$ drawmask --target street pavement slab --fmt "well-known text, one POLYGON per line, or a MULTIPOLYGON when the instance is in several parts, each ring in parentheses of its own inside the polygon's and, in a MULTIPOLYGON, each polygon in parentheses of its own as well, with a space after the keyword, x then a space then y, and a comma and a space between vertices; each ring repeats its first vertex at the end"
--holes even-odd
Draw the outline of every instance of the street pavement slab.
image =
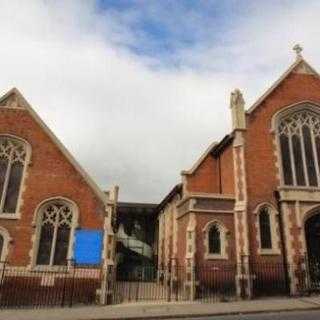
POLYGON ((191 302, 187 303, 178 302, 164 303, 139 303, 123 304, 108 306, 85 306, 68 308, 25 309, 5 310, 0 310, 0 320, 114 320, 171 319, 194 317, 199 317, 219 315, 244 314, 267 312, 310 310, 320 309, 320 296, 312 296, 314 297, 266 299, 230 302, 208 303, 191 302))

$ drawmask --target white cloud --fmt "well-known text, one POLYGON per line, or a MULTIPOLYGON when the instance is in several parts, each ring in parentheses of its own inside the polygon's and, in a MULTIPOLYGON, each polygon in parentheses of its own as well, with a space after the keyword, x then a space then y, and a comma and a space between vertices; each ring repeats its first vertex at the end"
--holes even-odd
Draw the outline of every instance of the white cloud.
POLYGON ((125 22, 107 13, 103 15, 96 12, 94 1, 29 1, 1 0, 0 23, 1 46, 0 51, 0 87, 3 92, 13 86, 18 87, 45 121, 104 190, 114 184, 120 184, 120 195, 123 200, 146 201, 159 201, 178 179, 180 170, 189 168, 209 143, 222 137, 229 130, 230 122, 228 105, 229 93, 234 87, 242 87, 250 102, 263 88, 267 87, 292 60, 290 49, 297 40, 307 47, 308 55, 312 53, 311 60, 319 63, 317 42, 320 24, 316 18, 319 8, 317 2, 311 1, 309 6, 279 7, 279 12, 253 10, 251 16, 225 35, 228 40, 225 44, 204 43, 188 50, 182 49, 177 54, 185 66, 179 69, 155 67, 156 62, 130 53, 122 45, 135 43, 135 35, 126 27, 125 22))

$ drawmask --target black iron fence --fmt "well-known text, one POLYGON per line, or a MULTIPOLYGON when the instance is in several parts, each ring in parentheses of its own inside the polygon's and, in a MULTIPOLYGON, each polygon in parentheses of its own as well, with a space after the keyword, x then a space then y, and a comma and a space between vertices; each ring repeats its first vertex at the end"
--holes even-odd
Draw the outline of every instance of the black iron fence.
POLYGON ((234 300, 236 297, 236 288, 237 264, 216 264, 218 265, 206 266, 199 266, 194 269, 195 285, 195 298, 206 302, 227 301, 234 300))
POLYGON ((101 271, 100 267, 70 264, 67 266, 62 266, 51 268, 44 268, 36 270, 29 270, 24 267, 13 267, 4 262, 0 262, 0 308, 6 308, 33 307, 31 308, 54 306, 72 306, 76 304, 94 304, 97 300, 97 291, 101 285, 101 271))
MULTIPOLYGON (((158 268, 150 266, 142 266, 128 267, 127 272, 122 273, 119 269, 113 288, 113 303, 144 301, 152 300, 155 301, 173 301, 196 300, 206 302, 225 301, 229 301, 241 298, 250 298, 281 295, 290 295, 290 282, 286 267, 281 263, 265 263, 233 264, 220 262, 189 268, 177 266, 168 268, 158 268)), ((306 286, 312 282, 308 280, 307 275, 302 266, 294 266, 299 284, 297 294, 305 294, 311 286, 306 286)), ((320 288, 320 263, 319 265, 319 273, 318 282, 312 281, 320 288)))
POLYGON ((183 294, 183 287, 185 284, 185 267, 163 268, 158 268, 150 265, 146 266, 138 266, 118 269, 116 280, 113 284, 113 303, 145 301, 177 301, 186 300, 186 298, 183 294))
POLYGON ((287 275, 287 271, 283 264, 284 263, 251 263, 249 266, 249 271, 251 276, 252 286, 252 291, 253 297, 269 296, 284 295, 289 295, 290 291, 289 282, 287 275))
MULTIPOLYGON (((306 294, 313 291, 320 291, 320 263, 312 263, 285 267, 282 263, 252 263, 239 265, 219 262, 190 268, 177 266, 166 268, 162 268, 151 266, 132 266, 125 270, 120 268, 116 277, 108 276, 107 292, 111 299, 110 303, 115 303, 145 301, 185 301, 196 300, 205 302, 228 301, 244 297, 250 298, 290 294, 290 282, 287 276, 287 269, 294 278, 298 294, 306 294)), ((67 306, 97 303, 102 285, 102 271, 100 267, 69 264, 68 266, 39 270, 30 270, 24 267, 14 267, 0 261, 0 308, 67 306)))

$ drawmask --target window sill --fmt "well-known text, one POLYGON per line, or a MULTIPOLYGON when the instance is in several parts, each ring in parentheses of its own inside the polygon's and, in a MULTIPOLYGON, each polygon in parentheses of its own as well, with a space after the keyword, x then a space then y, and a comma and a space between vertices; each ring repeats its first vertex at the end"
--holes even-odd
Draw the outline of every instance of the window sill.
POLYGON ((279 255, 282 253, 278 250, 272 249, 259 249, 258 251, 259 255, 279 255))
POLYGON ((16 214, 10 213, 0 213, 0 219, 6 219, 13 220, 20 219, 20 214, 14 213, 16 214))
POLYGON ((207 260, 228 260, 228 256, 227 255, 215 254, 205 254, 204 258, 207 260))
POLYGON ((320 191, 320 187, 318 186, 302 186, 286 185, 282 185, 277 189, 282 190, 289 190, 306 191, 320 191))
POLYGON ((71 270, 71 266, 51 266, 41 265, 37 265, 33 267, 32 267, 31 271, 38 272, 46 272, 59 273, 63 272, 66 273, 70 271, 71 270))

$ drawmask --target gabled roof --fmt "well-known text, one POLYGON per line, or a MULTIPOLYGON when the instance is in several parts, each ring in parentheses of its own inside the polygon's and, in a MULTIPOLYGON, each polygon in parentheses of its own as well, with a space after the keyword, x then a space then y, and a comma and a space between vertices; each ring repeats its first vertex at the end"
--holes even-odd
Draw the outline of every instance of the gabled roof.
POLYGON ((7 101, 11 100, 13 103, 12 108, 19 108, 26 109, 34 120, 35 120, 44 131, 67 159, 76 170, 83 178, 98 198, 105 204, 107 203, 107 195, 103 193, 98 186, 80 165, 66 148, 53 133, 42 120, 27 101, 19 91, 17 88, 13 88, 0 98, 0 105, 7 101))
POLYGON ((298 56, 296 60, 281 76, 276 82, 274 82, 272 86, 245 112, 248 114, 252 113, 276 88, 293 72, 299 73, 310 74, 320 77, 316 70, 310 66, 301 56, 298 56))
POLYGON ((158 206, 157 205, 156 212, 159 213, 166 205, 166 204, 170 202, 175 196, 175 195, 183 193, 182 192, 182 184, 180 183, 176 185, 175 185, 172 190, 168 193, 158 206))
POLYGON ((183 175, 192 175, 198 168, 208 155, 211 154, 215 157, 219 155, 224 149, 233 139, 233 134, 228 134, 219 142, 213 142, 206 150, 196 162, 192 167, 190 170, 184 170, 180 173, 183 175))
POLYGON ((219 142, 213 142, 206 150, 196 162, 192 167, 191 169, 187 170, 185 170, 181 171, 181 174, 184 175, 189 175, 193 174, 196 170, 201 164, 207 156, 211 153, 214 148, 218 143, 219 142))

